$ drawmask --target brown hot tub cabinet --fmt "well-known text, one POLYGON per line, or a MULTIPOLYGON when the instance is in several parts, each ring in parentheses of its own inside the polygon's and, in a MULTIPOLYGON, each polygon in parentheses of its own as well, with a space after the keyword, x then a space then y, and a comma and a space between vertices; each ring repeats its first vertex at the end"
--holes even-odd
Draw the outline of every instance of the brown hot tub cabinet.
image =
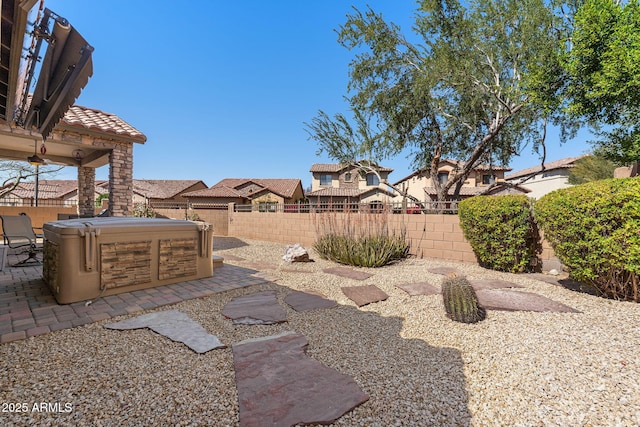
POLYGON ((210 224, 183 220, 119 217, 104 217, 66 220, 44 223, 43 277, 59 303, 66 304, 114 294, 213 276, 212 244, 213 234, 210 224))

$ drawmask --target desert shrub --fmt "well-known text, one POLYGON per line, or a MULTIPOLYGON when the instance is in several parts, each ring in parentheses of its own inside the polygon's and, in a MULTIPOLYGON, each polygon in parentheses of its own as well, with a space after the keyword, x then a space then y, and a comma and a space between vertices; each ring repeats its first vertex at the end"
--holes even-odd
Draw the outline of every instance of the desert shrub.
POLYGON ((465 277, 454 274, 446 277, 443 281, 441 286, 444 306, 448 317, 455 321, 465 323, 474 323, 486 319, 486 310, 479 304, 477 296, 474 289, 465 277))
POLYGON ((132 216, 136 217, 155 218, 157 215, 155 211, 148 205, 144 203, 136 203, 133 208, 132 216))
POLYGON ((639 280, 640 276, 640 178, 628 178, 597 181, 551 192, 540 199, 535 205, 535 216, 546 238, 563 264, 568 267, 571 277, 579 281, 594 286, 602 295, 610 298, 640 302, 639 280))
POLYGON ((195 221, 201 221, 199 214, 192 210, 185 212, 185 218, 186 220, 195 221))
POLYGON ((321 258, 348 265, 367 267, 380 267, 408 256, 409 248, 404 230, 397 232, 390 230, 388 222, 388 216, 387 212, 379 213, 335 213, 331 212, 315 214, 314 220, 318 237, 313 247, 321 258))
POLYGON ((532 212, 530 199, 523 195, 504 195, 502 196, 477 196, 461 201, 459 205, 459 214, 460 224, 465 237, 472 247, 481 266, 494 270, 518 273, 532 269, 537 263, 537 256, 541 251, 540 236, 532 212))

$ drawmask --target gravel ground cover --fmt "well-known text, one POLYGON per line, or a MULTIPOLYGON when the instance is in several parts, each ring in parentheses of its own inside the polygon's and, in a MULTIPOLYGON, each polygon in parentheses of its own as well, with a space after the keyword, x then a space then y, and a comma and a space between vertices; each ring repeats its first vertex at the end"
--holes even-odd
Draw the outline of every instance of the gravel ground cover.
POLYGON ((640 426, 640 304, 611 301, 569 290, 527 276, 493 272, 474 265, 446 263, 432 260, 410 259, 379 269, 357 269, 374 275, 362 282, 321 272, 337 264, 322 260, 308 247, 314 262, 289 264, 282 261, 285 245, 229 238, 215 238, 215 254, 229 257, 224 262, 239 265, 262 265, 271 283, 240 289, 163 308, 181 310, 230 347, 199 354, 148 330, 113 331, 103 328, 104 323, 122 320, 128 316, 0 345, 0 425, 140 426, 161 425, 184 426, 236 426, 239 421, 231 345, 246 339, 293 331, 303 334, 309 342, 308 356, 353 378, 371 399, 336 421, 336 426, 539 426, 640 426), (411 296, 395 285, 416 282, 439 284, 442 276, 427 271, 436 267, 454 267, 472 279, 502 279, 524 286, 515 291, 533 292, 572 307, 581 313, 545 313, 489 311, 485 321, 471 325, 455 323, 446 317, 440 295, 411 296), (286 323, 270 325, 235 325, 220 314, 223 306, 235 297, 272 289, 289 316, 286 323), (292 290, 314 290, 338 302, 338 307, 297 313, 283 302, 292 290), (387 300, 358 308, 339 288, 374 284, 390 296, 387 300))

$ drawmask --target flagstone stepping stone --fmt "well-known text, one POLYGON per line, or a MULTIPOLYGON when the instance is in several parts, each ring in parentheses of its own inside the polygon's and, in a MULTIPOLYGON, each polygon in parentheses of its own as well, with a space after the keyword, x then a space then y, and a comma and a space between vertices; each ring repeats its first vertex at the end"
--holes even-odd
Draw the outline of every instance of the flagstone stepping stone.
POLYGON ((264 270, 275 270, 278 268, 275 264, 267 262, 259 261, 244 261, 243 264, 245 267, 257 270, 259 271, 264 270))
POLYGON ((553 285, 558 285, 558 276, 554 276, 546 274, 540 273, 530 273, 525 276, 527 276, 536 280, 542 281, 553 285))
POLYGON ((337 302, 326 298, 324 295, 310 291, 295 291, 290 293, 285 297, 284 301, 296 311, 300 312, 318 309, 331 308, 337 306, 337 302))
POLYGON ((282 334, 243 341, 232 346, 239 407, 239 423, 240 427, 285 426, 316 424, 330 424, 355 407, 369 399, 352 378, 320 363, 305 353, 308 342, 304 336, 293 332, 286 332, 282 334))
POLYGON ((264 291, 235 298, 224 306, 221 313, 226 317, 232 319, 234 324, 242 324, 251 325, 258 324, 265 325, 286 322, 286 312, 278 303, 275 291, 264 291))
POLYGON ((241 257, 225 253, 224 255, 224 259, 232 261, 243 261, 246 259, 241 257))
POLYGON ((302 269, 286 268, 282 268, 278 271, 288 273, 299 273, 308 274, 312 272, 311 270, 307 269, 302 269))
POLYGON ((476 293, 480 304, 486 309, 493 310, 516 311, 553 312, 579 313, 580 312, 570 307, 537 294, 529 292, 514 291, 501 289, 500 290, 492 289, 480 289, 476 293))
POLYGON ((469 280, 469 282, 475 290, 488 289, 513 288, 524 288, 524 287, 511 282, 497 279, 475 279, 473 280, 469 280))
POLYGON ((346 267, 335 267, 323 269, 323 272, 339 276, 356 280, 365 280, 373 276, 373 275, 365 272, 359 271, 346 267))
POLYGON ((424 295, 432 295, 439 294, 441 291, 440 287, 431 284, 427 282, 416 282, 414 283, 407 283, 395 285, 406 292, 411 296, 424 295))
POLYGON ((341 287, 341 289, 345 295, 355 303, 359 307, 372 303, 382 301, 387 299, 388 295, 383 291, 374 285, 364 285, 366 286, 341 287))
POLYGON ((156 312, 128 319, 118 322, 104 325, 105 329, 126 330, 148 328, 174 341, 183 343, 197 353, 204 353, 213 349, 227 347, 215 336, 210 334, 198 323, 194 321, 186 314, 177 310, 170 310, 156 312))
POLYGON ((451 273, 462 274, 456 268, 450 267, 432 267, 434 268, 429 268, 428 271, 432 273, 442 275, 446 275, 451 273))

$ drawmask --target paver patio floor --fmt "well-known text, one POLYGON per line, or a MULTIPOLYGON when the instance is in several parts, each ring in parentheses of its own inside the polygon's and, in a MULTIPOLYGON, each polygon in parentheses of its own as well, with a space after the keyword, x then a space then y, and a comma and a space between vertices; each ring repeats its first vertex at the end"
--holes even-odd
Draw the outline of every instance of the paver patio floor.
POLYGON ((19 260, 15 255, 8 255, 7 265, 0 273, 0 343, 24 339, 58 330, 76 327, 82 325, 172 304, 217 293, 267 282, 258 271, 233 265, 225 264, 215 269, 212 277, 103 297, 95 300, 90 305, 80 302, 63 305, 59 305, 42 279, 42 265, 34 265, 19 267, 11 267, 19 260))

